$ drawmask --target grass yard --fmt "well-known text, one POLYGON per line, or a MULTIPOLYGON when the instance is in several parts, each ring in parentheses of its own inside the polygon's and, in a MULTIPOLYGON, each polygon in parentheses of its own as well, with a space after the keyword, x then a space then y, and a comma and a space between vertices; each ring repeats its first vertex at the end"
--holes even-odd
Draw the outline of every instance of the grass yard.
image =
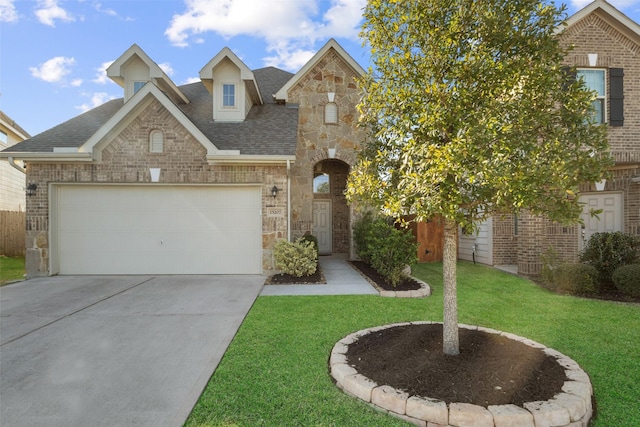
POLYGON ((14 281, 23 279, 25 272, 25 262, 24 257, 19 257, 13 258, 2 256, 0 256, 0 286, 14 281))
MULTIPOLYGON (((361 401, 346 395, 335 387, 328 373, 328 356, 333 345, 347 334, 364 328, 396 322, 419 320, 442 320, 442 264, 422 264, 414 267, 414 274, 432 285, 434 296, 424 299, 383 298, 375 296, 345 296, 259 297, 254 305, 186 423, 191 426, 404 426, 409 424, 375 410, 361 401)), ((555 349, 576 360, 590 375, 597 399, 597 418, 592 425, 598 427, 640 425, 640 305, 591 300, 553 294, 523 279, 484 266, 463 262, 458 267, 458 291, 459 321, 506 331, 530 338, 555 349)))

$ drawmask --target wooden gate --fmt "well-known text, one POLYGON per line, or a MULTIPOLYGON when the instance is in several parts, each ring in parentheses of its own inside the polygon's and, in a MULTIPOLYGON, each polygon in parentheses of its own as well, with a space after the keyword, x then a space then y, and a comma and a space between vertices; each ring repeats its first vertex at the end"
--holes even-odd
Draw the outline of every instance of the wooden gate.
POLYGON ((0 255, 11 257, 24 256, 25 254, 25 238, 26 234, 25 229, 25 222, 26 216, 25 212, 9 211, 0 211, 0 255))

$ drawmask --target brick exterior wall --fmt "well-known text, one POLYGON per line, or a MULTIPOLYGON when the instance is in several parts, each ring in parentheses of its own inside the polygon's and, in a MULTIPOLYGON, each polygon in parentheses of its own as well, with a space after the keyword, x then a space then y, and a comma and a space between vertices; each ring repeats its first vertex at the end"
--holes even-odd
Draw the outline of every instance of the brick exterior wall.
MULTIPOLYGON (((291 169, 292 213, 292 229, 293 237, 298 237, 313 229, 312 203, 314 197, 312 189, 315 168, 318 163, 330 159, 328 149, 335 148, 335 159, 350 167, 356 163, 356 151, 364 139, 364 131, 356 126, 358 114, 356 106, 360 98, 360 93, 355 81, 356 75, 353 70, 335 50, 331 49, 288 92, 288 102, 299 105, 298 141, 295 165, 291 169), (326 124, 324 118, 324 108, 330 92, 335 93, 335 102, 338 108, 338 124, 326 124)), ((334 230, 333 234, 334 252, 344 252, 355 256, 351 242, 351 225, 353 218, 353 207, 348 208, 340 194, 345 190, 332 187, 332 196, 334 200, 334 230), (349 218, 342 212, 349 208, 349 218)), ((341 174, 331 182, 342 182, 341 174)))
POLYGON ((515 234, 514 215, 506 215, 504 216, 498 216, 493 218, 493 261, 494 265, 510 265, 517 264, 517 254, 518 236, 515 234))
MULTIPOLYGON (((606 184, 604 191, 621 193, 623 201, 623 231, 640 236, 640 183, 632 182, 631 178, 640 176, 640 44, 612 26, 596 12, 575 23, 559 36, 562 45, 574 47, 565 59, 565 65, 583 68, 589 68, 588 54, 598 53, 596 68, 607 69, 607 87, 609 80, 609 68, 624 68, 624 126, 608 126, 608 139, 611 153, 616 163, 606 184)), ((524 214, 520 217, 517 257, 518 270, 520 274, 537 275, 541 272, 540 255, 550 247, 554 248, 562 260, 568 262, 577 262, 579 254, 578 249, 581 230, 579 225, 567 227, 542 218, 524 214)), ((503 255, 513 246, 506 240, 496 237, 501 234, 502 223, 498 222, 498 228, 494 230, 494 261, 496 265, 503 255)), ((580 189, 581 193, 596 192, 594 183, 584 183, 580 189)), ((607 98, 607 112, 611 111, 607 98)))
POLYGON ((275 239, 287 237, 287 218, 267 218, 265 214, 267 205, 286 206, 287 166, 229 165, 208 165, 206 159, 206 151, 180 123, 157 101, 154 101, 102 149, 102 162, 90 163, 67 163, 63 164, 29 163, 27 167, 27 180, 38 184, 36 195, 27 198, 26 239, 26 270, 29 277, 49 275, 49 228, 48 183, 151 183, 149 168, 162 168, 160 183, 183 184, 258 184, 262 186, 262 197, 263 215, 262 226, 263 270, 274 270, 271 248, 275 239), (156 128, 164 133, 164 153, 149 153, 149 133, 156 128), (270 190, 273 185, 283 189, 274 200, 270 190))

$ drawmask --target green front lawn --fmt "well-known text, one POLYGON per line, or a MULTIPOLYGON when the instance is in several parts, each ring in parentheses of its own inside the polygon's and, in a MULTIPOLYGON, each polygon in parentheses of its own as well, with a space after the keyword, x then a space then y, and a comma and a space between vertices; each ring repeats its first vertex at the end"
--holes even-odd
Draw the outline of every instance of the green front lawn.
MULTIPOLYGON (((368 327, 412 320, 442 320, 442 293, 441 264, 422 264, 415 267, 414 274, 432 285, 434 296, 424 299, 397 299, 372 296, 349 296, 259 297, 254 305, 186 423, 190 426, 398 426, 407 424, 342 393, 332 382, 328 373, 328 356, 334 344, 349 333, 368 327)), ((590 374, 597 401, 597 418, 593 424, 597 427, 640 425, 640 339, 640 305, 624 304, 556 295, 538 287, 528 281, 488 267, 464 262, 459 264, 458 275, 459 321, 463 323, 485 326, 525 336, 555 349, 574 359, 590 374)))
POLYGON ((14 281, 23 279, 25 272, 25 262, 24 257, 19 257, 13 258, 2 256, 0 256, 0 286, 14 281))

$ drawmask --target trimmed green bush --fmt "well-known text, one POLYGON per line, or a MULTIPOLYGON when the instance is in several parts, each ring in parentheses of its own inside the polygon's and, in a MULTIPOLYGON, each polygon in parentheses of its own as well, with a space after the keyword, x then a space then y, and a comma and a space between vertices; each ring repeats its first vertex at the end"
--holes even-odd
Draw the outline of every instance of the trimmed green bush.
POLYGON ((623 293, 636 297, 640 297, 640 264, 629 264, 618 267, 613 273, 612 277, 615 287, 623 293))
POLYGON ((414 264, 417 260, 417 244, 413 242, 413 236, 406 230, 400 230, 381 220, 374 222, 368 251, 370 254, 372 267, 388 281, 394 287, 398 285, 406 275, 403 272, 407 265, 414 264))
POLYGON ((550 287, 556 291, 562 293, 566 293, 574 295, 583 295, 596 293, 598 289, 599 274, 596 268, 587 264, 577 263, 579 264, 561 264, 556 267, 553 272, 553 282, 550 287))
POLYGON ((276 242, 274 246, 274 255, 275 265, 277 269, 281 270, 285 273, 297 277, 308 276, 314 274, 317 268, 317 258, 318 254, 313 242, 301 238, 294 242, 290 242, 283 239, 276 242))
POLYGON ((600 280, 606 284, 612 284, 612 273, 620 266, 640 262, 640 237, 620 232, 605 232, 603 233, 596 233, 590 238, 580 256, 580 261, 593 266, 597 269, 600 276, 600 280))
POLYGON ((368 240, 370 236, 374 220, 374 214, 370 211, 365 211, 354 225, 354 240, 356 252, 361 260, 367 264, 371 264, 371 259, 368 250, 368 240))
POLYGON ((354 232, 357 252, 360 258, 365 262, 369 264, 394 287, 398 285, 404 277, 403 271, 405 267, 417 261, 417 244, 413 242, 413 235, 405 229, 399 230, 382 218, 374 218, 372 213, 366 213, 356 224, 354 232))

